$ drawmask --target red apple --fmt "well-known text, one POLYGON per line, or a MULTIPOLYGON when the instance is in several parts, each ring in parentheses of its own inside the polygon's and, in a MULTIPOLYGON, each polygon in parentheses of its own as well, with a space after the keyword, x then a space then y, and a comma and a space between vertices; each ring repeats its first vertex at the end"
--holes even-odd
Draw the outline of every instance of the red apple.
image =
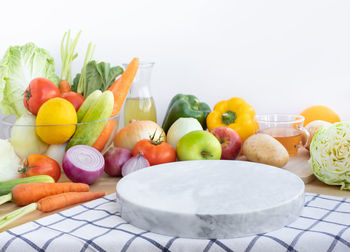
POLYGON ((241 139, 238 133, 232 129, 227 127, 219 127, 214 129, 210 132, 217 138, 221 144, 222 148, 222 152, 221 159, 232 160, 236 159, 240 152, 242 143, 241 139))

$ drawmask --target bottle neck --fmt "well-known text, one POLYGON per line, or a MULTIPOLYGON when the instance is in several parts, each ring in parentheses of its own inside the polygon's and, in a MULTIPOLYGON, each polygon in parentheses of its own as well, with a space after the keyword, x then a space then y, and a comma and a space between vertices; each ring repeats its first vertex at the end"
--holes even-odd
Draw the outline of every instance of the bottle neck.
POLYGON ((137 83, 139 84, 134 86, 135 83, 133 83, 131 89, 130 87, 129 96, 127 97, 132 98, 148 98, 152 97, 151 91, 149 85, 143 85, 139 83, 137 83))
POLYGON ((148 98, 152 97, 150 84, 151 82, 151 76, 153 67, 153 63, 140 63, 140 65, 132 85, 129 92, 129 98, 148 98))

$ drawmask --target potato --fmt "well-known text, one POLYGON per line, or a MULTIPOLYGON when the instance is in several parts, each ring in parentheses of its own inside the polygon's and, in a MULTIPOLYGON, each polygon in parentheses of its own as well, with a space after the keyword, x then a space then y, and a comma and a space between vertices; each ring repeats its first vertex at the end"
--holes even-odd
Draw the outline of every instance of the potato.
POLYGON ((289 159, 289 155, 287 151, 283 145, 278 141, 270 135, 264 134, 259 133, 251 136, 244 142, 243 147, 243 153, 247 158, 250 161, 266 164, 279 167, 286 165, 289 159))

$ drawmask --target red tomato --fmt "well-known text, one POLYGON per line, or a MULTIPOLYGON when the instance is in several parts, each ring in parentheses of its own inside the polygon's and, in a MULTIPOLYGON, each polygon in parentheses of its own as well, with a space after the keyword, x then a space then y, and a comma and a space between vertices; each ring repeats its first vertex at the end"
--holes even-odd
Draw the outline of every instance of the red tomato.
POLYGON ((85 100, 83 96, 81 94, 71 91, 69 92, 68 92, 61 94, 61 97, 67 100, 72 103, 76 111, 78 111, 78 110, 84 101, 85 100))
POLYGON ((55 97, 59 97, 60 96, 60 92, 58 88, 54 83, 47 79, 43 78, 36 78, 31 81, 29 85, 25 91, 23 101, 24 105, 32 114, 37 115, 39 109, 42 104, 48 100, 55 97))
POLYGON ((175 162, 176 160, 176 152, 174 148, 169 144, 164 142, 158 143, 159 142, 154 142, 148 139, 143 139, 136 143, 136 144, 133 149, 133 156, 135 156, 141 152, 144 156, 149 162, 151 166, 154 165, 171 162, 175 162))
POLYGON ((59 164, 53 159, 44 155, 38 154, 33 154, 28 156, 24 163, 23 167, 21 171, 25 176, 25 177, 29 177, 39 175, 48 175, 52 177, 55 181, 56 183, 59 179, 61 174, 61 169, 59 164))

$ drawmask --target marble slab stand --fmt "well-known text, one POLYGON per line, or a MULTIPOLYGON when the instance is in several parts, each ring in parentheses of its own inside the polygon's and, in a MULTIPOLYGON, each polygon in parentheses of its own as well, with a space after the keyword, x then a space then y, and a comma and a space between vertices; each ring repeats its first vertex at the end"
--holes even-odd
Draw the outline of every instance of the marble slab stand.
POLYGON ((304 184, 301 179, 290 172, 274 167, 242 161, 187 161, 150 167, 128 175, 117 183, 117 200, 120 207, 121 216, 128 222, 142 229, 165 235, 189 238, 220 239, 240 237, 273 231, 291 223, 297 219, 300 214, 304 204, 304 184))

